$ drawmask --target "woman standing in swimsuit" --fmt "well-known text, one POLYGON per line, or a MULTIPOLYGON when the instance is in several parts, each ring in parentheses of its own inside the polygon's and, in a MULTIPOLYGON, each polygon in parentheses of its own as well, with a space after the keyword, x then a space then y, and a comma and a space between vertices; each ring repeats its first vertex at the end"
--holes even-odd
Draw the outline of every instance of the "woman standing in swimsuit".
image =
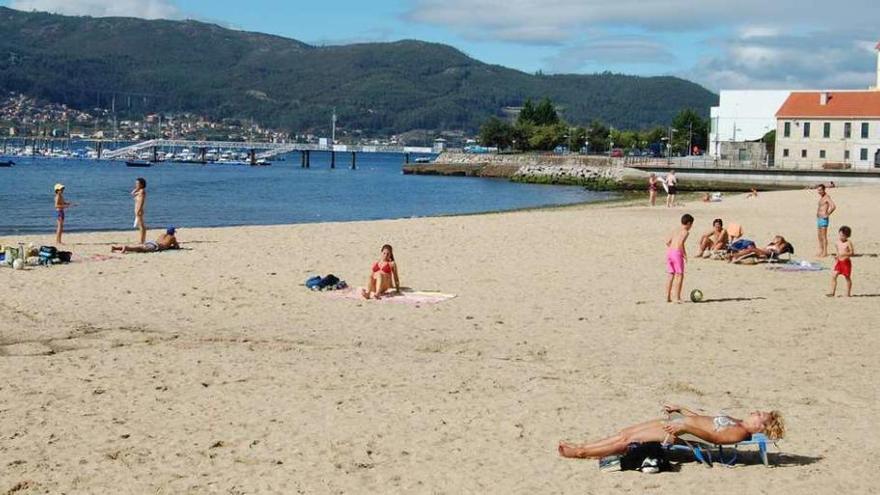
POLYGON ((681 434, 691 434, 705 441, 720 445, 733 444, 747 440, 755 433, 764 433, 771 441, 784 437, 785 428, 781 413, 777 411, 755 411, 742 420, 723 415, 713 416, 700 415, 686 408, 667 404, 664 408, 667 414, 676 413, 682 416, 671 420, 659 419, 635 425, 625 428, 615 435, 593 443, 578 445, 560 442, 557 450, 561 456, 571 458, 597 458, 624 453, 630 443, 655 442, 671 443, 681 434))
POLYGON ((655 206, 656 199, 657 193, 657 179, 656 174, 652 173, 649 175, 648 184, 649 200, 651 207, 655 206))
POLYGON ((393 287, 397 292, 400 292, 400 284, 397 266, 394 259, 393 250, 391 245, 386 244, 382 247, 379 261, 375 262, 371 268, 371 274, 366 289, 361 290, 363 297, 367 299, 380 299, 387 291, 393 287))

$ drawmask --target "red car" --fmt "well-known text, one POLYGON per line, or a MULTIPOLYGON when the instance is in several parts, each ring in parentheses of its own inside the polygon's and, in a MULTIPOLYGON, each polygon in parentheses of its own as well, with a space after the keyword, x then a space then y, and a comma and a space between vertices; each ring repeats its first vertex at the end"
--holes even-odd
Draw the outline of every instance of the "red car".
POLYGON ((619 158, 624 157, 624 150, 620 148, 614 148, 611 152, 611 157, 615 158, 619 158))

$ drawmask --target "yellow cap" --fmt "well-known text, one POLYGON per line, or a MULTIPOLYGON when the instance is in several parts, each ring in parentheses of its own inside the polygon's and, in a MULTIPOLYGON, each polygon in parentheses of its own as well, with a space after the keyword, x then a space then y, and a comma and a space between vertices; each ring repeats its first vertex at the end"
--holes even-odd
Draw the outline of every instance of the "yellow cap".
POLYGON ((54 187, 54 191, 56 192, 65 188, 65 186, 64 185, 60 183, 56 183, 54 187))

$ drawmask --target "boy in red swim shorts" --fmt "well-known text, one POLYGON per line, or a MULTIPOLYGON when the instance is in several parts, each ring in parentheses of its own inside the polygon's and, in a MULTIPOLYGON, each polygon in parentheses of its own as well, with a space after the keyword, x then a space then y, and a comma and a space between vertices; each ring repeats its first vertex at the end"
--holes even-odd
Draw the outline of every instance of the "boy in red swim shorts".
POLYGON ((672 302, 672 297, 673 289, 676 294, 676 303, 682 303, 681 297, 684 273, 686 254, 685 243, 689 235, 689 232, 693 225, 694 219, 690 214, 686 214, 681 217, 681 227, 677 229, 667 238, 666 243, 667 248, 666 257, 667 272, 669 275, 666 288, 667 298, 667 302, 672 302))
POLYGON ((851 229, 847 226, 842 226, 839 230, 839 238, 836 244, 837 252, 837 261, 833 269, 831 291, 827 297, 833 297, 836 295, 837 281, 838 276, 843 275, 847 283, 847 297, 851 297, 852 285, 852 280, 851 276, 852 270, 852 265, 851 258, 854 253, 854 248, 850 239, 851 235, 851 229))

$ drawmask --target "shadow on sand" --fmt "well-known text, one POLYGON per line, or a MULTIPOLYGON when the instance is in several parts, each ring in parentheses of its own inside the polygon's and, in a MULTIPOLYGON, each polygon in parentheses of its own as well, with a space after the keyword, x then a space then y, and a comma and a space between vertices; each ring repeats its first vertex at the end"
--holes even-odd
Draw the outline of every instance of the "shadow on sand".
POLYGON ((700 304, 711 303, 739 302, 753 301, 760 300, 766 300, 766 297, 753 297, 749 298, 745 297, 737 297, 733 298, 724 298, 706 299, 700 302, 700 304))

